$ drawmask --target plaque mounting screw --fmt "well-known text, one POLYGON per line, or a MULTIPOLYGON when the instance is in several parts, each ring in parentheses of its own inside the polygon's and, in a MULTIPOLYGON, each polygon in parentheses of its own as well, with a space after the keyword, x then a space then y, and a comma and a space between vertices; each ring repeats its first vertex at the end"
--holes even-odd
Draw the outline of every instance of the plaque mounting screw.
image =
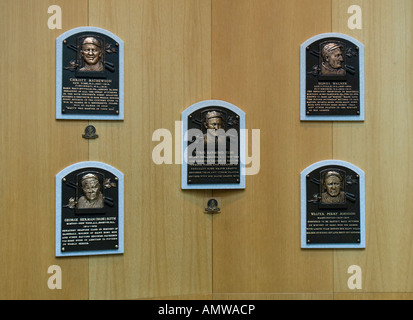
POLYGON ((116 114, 119 114, 119 112, 120 111, 116 110, 116 114))
POLYGON ((61 251, 65 251, 65 248, 63 247, 62 246, 61 251))
POLYGON ((118 249, 118 245, 115 245, 115 248, 118 249))
POLYGON ((63 178, 62 181, 65 182, 66 182, 66 178, 63 178))
POLYGON ((63 44, 66 44, 67 42, 67 40, 63 40, 63 44))

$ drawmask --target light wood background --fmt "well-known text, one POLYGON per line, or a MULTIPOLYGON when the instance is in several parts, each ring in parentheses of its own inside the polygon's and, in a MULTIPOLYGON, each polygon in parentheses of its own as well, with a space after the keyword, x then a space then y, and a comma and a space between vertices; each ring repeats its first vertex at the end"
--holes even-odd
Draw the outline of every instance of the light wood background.
POLYGON ((0 41, 2 45, 0 59, 0 127, 1 133, 0 166, 2 177, 0 192, 0 299, 411 299, 413 295, 413 224, 410 174, 413 170, 412 84, 413 0, 35 0, 2 0, 1 4, 0 41), (152 141, 153 131, 162 128, 170 130, 175 140, 175 121, 179 121, 181 112, 193 103, 207 99, 222 99, 234 104, 246 112, 247 129, 261 129, 260 173, 248 177, 246 190, 184 191, 180 189, 180 164, 156 165, 152 160, 152 150, 160 142, 152 141), (88 160, 107 162, 125 174, 125 254, 116 256, 54 258, 54 177, 61 170, 74 163, 88 160), (55 39, 62 33, 73 28, 87 25, 105 28, 125 41, 125 121, 72 121, 55 119, 55 39), (299 173, 313 162, 336 158, 353 163, 366 172, 366 250, 300 250, 299 173), (324 32, 341 32, 358 39, 366 46, 366 119, 363 123, 299 122, 299 46, 308 38, 324 32), (204 196, 221 196, 223 213, 213 216, 203 213, 204 196), (355 4, 362 8, 362 30, 349 30, 347 8, 355 4), (361 290, 349 290, 347 268, 359 264, 363 273, 361 290), (59 5, 62 9, 62 30, 48 30, 49 5, 59 5), (62 290, 50 290, 47 285, 50 265, 59 265, 62 270, 62 290), (96 127, 99 139, 86 142, 81 136, 89 122, 96 127))

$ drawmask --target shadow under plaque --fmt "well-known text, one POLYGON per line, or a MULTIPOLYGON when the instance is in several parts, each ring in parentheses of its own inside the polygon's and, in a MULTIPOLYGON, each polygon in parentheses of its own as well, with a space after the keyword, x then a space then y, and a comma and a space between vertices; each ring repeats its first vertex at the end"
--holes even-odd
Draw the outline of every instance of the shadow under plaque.
POLYGON ((120 38, 106 30, 94 27, 80 27, 65 32, 56 39, 56 119, 116 120, 124 120, 124 44, 120 38))
POLYGON ((111 254, 120 254, 124 252, 123 218, 124 206, 123 202, 124 194, 123 174, 116 169, 104 163, 90 161, 73 164, 56 175, 56 257, 111 254))
POLYGON ((355 39, 346 35, 338 33, 325 33, 311 38, 303 43, 300 48, 300 94, 301 98, 300 107, 300 119, 303 121, 364 121, 364 45, 355 39))
POLYGON ((182 112, 182 158, 181 185, 182 189, 245 189, 245 113, 237 107, 227 102, 218 100, 205 100, 192 105, 182 112))
POLYGON ((329 160, 316 163, 305 169, 301 174, 301 248, 365 248, 365 191, 364 186, 365 182, 364 173, 362 170, 351 164, 343 161, 335 160, 329 160))

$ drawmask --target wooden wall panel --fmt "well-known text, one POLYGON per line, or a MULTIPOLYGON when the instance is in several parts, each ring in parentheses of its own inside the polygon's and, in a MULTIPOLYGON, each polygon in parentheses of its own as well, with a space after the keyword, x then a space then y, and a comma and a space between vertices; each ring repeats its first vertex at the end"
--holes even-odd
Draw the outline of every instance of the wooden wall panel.
POLYGON ((411 123, 413 112, 413 97, 412 82, 413 66, 411 62, 413 37, 413 2, 409 0, 380 0, 344 1, 333 0, 333 31, 345 33, 356 38, 366 46, 366 122, 359 123, 334 124, 334 158, 352 162, 366 172, 366 250, 356 251, 335 251, 335 290, 348 292, 347 281, 348 277, 347 268, 354 264, 359 265, 363 272, 363 281, 362 292, 413 292, 413 263, 411 257, 413 253, 412 215, 413 205, 409 190, 412 186, 410 177, 413 167, 412 127, 411 123), (347 12, 348 6, 358 4, 362 10, 362 30, 350 30, 347 25, 347 21, 350 16, 347 12))
POLYGON ((213 294, 214 300, 333 300, 333 293, 223 293, 213 294))
POLYGON ((55 175, 65 167, 75 162, 88 160, 88 145, 81 137, 82 131, 87 123, 79 121, 69 122, 55 120, 55 38, 63 32, 77 26, 87 24, 87 1, 81 0, 68 2, 60 1, 43 1, 5 0, 0 2, 1 19, 0 26, 1 57, 0 62, 1 75, 0 80, 0 128, 1 132, 0 165, 1 170, 0 215, 0 299, 36 299, 71 298, 82 299, 88 297, 88 259, 56 259, 54 255, 55 175), (58 264, 62 270, 63 290, 50 290, 47 285, 49 266, 58 264), (47 22, 49 17, 48 7, 55 4, 62 8, 63 30, 49 30, 47 22))
POLYGON ((372 292, 374 293, 338 293, 334 294, 334 299, 337 300, 387 300, 385 301, 394 300, 413 300, 413 294, 411 293, 376 293, 372 292))
POLYGON ((410 61, 413 39, 413 2, 409 0, 184 0, 2 0, 1 4, 0 41, 2 45, 0 64, 0 124, 2 185, 0 195, 0 299, 361 299, 412 299, 413 285, 413 245, 409 172, 413 171, 412 125, 413 71, 410 61), (160 142, 152 141, 152 133, 159 128, 169 129, 175 142, 175 122, 186 107, 204 99, 222 99, 234 104, 246 112, 247 130, 260 129, 261 139, 260 173, 247 177, 247 190, 205 191, 180 190, 180 164, 156 165, 152 160, 152 150, 160 142), (125 121, 93 121, 100 139, 88 142, 80 138, 88 121, 55 120, 55 38, 69 29, 87 25, 105 28, 125 40, 125 121), (89 160, 106 162, 125 173, 125 251, 124 255, 56 259, 54 255, 55 175, 69 164, 89 160), (330 31, 346 33, 366 45, 366 121, 362 123, 299 122, 299 48, 301 43, 314 35, 330 31), (300 250, 300 172, 312 163, 332 158, 349 161, 366 172, 366 222, 367 248, 363 250, 300 250), (348 267, 355 264, 363 268, 362 290, 352 291, 347 287, 348 267), (214 216, 203 214, 203 196, 221 196, 223 212, 214 216), (63 29, 50 30, 47 26, 49 5, 60 5, 63 16, 63 29), (363 20, 362 30, 349 30, 347 7, 360 4, 363 20), (62 267, 63 290, 50 290, 47 284, 51 264, 62 267))
POLYGON ((121 122, 94 122, 100 139, 90 142, 90 159, 110 163, 125 174, 125 254, 120 256, 96 257, 90 258, 90 299, 110 298, 129 299, 191 295, 205 296, 212 293, 212 218, 204 214, 202 208, 205 191, 181 191, 180 186, 180 164, 156 165, 152 160, 152 149, 160 142, 152 142, 152 133, 159 128, 169 129, 175 139, 175 121, 179 121, 181 112, 194 103, 211 97, 211 0, 128 0, 118 1, 90 1, 90 25, 110 30, 125 41, 125 120, 121 122))
POLYGON ((300 250, 300 172, 312 163, 332 158, 332 123, 300 123, 299 110, 299 55, 300 45, 309 38, 317 34, 331 31, 331 0, 312 1, 270 0, 251 1, 247 0, 212 0, 212 94, 214 99, 221 99, 235 104, 246 112, 247 129, 261 129, 261 166, 259 174, 247 177, 246 191, 214 191, 214 195, 222 197, 222 213, 214 217, 213 254, 213 294, 228 293, 333 292, 333 252, 329 250, 300 250))

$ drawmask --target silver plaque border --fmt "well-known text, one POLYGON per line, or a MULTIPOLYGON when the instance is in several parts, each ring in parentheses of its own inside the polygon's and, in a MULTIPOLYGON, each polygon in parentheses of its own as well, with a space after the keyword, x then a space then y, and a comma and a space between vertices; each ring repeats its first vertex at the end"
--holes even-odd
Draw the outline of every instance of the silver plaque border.
POLYGON ((315 36, 305 41, 300 48, 300 120, 303 121, 365 121, 365 76, 364 72, 365 66, 365 49, 362 43, 354 38, 344 34, 338 33, 324 33, 315 36), (306 48, 314 42, 325 38, 329 38, 331 37, 335 37, 344 39, 353 43, 359 47, 359 63, 360 69, 359 73, 360 89, 360 115, 348 116, 306 116, 306 111, 306 48))
POLYGON ((311 165, 301 172, 300 180, 301 182, 301 248, 306 249, 364 249, 366 245, 365 228, 365 175, 364 171, 349 162, 338 160, 324 160, 311 165), (306 176, 315 170, 325 166, 331 166, 329 165, 347 167, 355 172, 359 175, 360 209, 360 235, 361 239, 359 244, 306 244, 307 198, 306 194, 307 190, 307 180, 306 176))
POLYGON ((184 189, 246 189, 245 160, 245 136, 246 132, 245 127, 245 112, 234 105, 225 101, 219 100, 205 100, 196 103, 184 110, 181 114, 182 129, 181 138, 181 188, 184 189), (214 106, 223 107, 228 109, 239 115, 240 133, 239 132, 240 146, 240 183, 236 184, 187 184, 187 156, 185 152, 187 143, 185 139, 186 133, 188 129, 187 121, 190 114, 197 110, 209 106, 214 106))
POLYGON ((103 255, 112 254, 124 254, 124 176, 122 172, 111 166, 102 162, 90 161, 84 161, 86 162, 81 162, 68 166, 57 174, 55 184, 56 188, 55 195, 55 210, 56 214, 55 227, 55 257, 76 256, 103 255), (61 232, 62 228, 61 224, 62 212, 62 179, 73 171, 85 168, 85 169, 93 167, 106 170, 118 177, 117 185, 119 194, 118 199, 118 232, 119 236, 118 241, 118 248, 111 250, 88 251, 74 252, 61 252, 61 232))
POLYGON ((56 40, 56 119, 81 120, 124 120, 124 44, 123 40, 114 34, 104 29, 96 27, 78 27, 62 33, 56 40), (75 114, 66 115, 62 113, 62 84, 63 68, 62 64, 63 46, 63 40, 73 35, 82 32, 95 32, 103 34, 114 39, 119 45, 119 114, 115 115, 73 115, 75 114))

